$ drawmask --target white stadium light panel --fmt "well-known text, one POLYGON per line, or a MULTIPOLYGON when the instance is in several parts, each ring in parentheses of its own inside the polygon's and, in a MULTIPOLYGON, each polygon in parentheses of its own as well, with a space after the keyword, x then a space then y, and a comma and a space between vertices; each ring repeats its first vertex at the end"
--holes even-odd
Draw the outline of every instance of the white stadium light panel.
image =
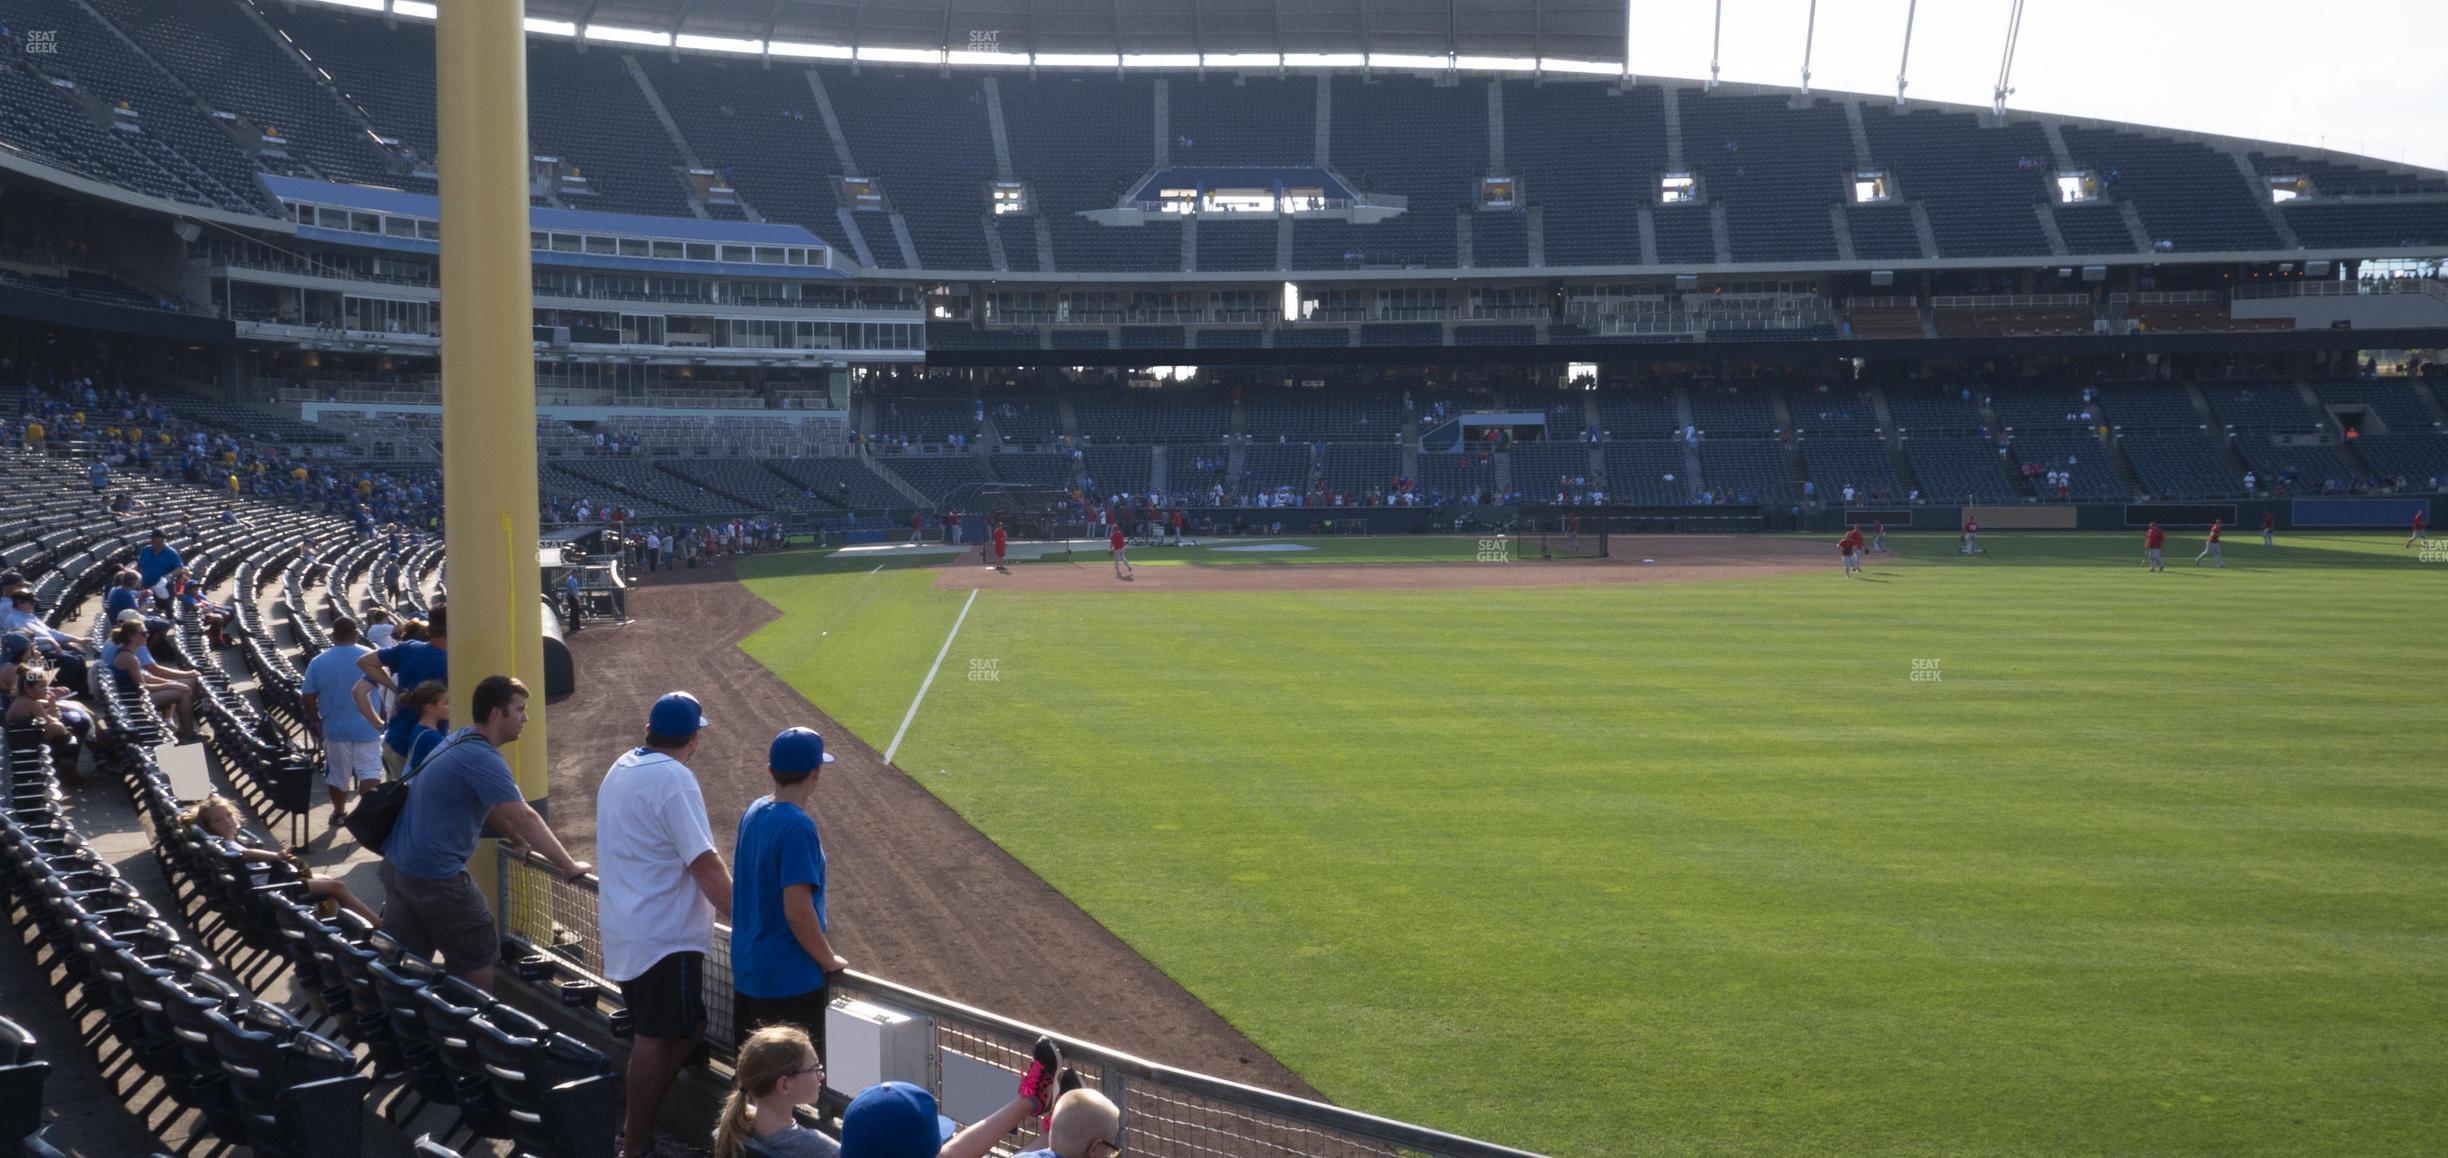
POLYGON ((1197 54, 1164 53, 1160 54, 1124 54, 1120 61, 1123 67, 1158 68, 1198 68, 1201 62, 1197 54))
POLYGON ((1280 67, 1282 59, 1279 55, 1270 53, 1241 53, 1237 54, 1207 54, 1204 58, 1204 66, 1215 68, 1272 69, 1280 67))
POLYGON ((1313 67, 1322 68, 1361 68, 1368 62, 1364 53, 1288 53, 1283 56, 1284 67, 1293 68, 1313 67))
POLYGON ((438 5, 420 0, 393 0, 390 11, 395 15, 430 20, 438 19, 438 5))
POLYGON ((530 33, 575 38, 577 33, 577 26, 572 22, 549 20, 527 16, 524 20, 524 28, 530 33))
POLYGON ((852 58, 854 52, 846 46, 779 40, 774 40, 768 43, 768 51, 771 55, 792 57, 847 60, 852 58))
POLYGON ((935 65, 942 62, 941 50, 880 47, 862 47, 857 50, 857 59, 864 62, 907 63, 935 65))
POLYGON ((1374 68, 1409 69, 1446 69, 1452 64, 1448 57, 1389 53, 1376 53, 1369 56, 1368 66, 1374 68))
POLYGON ((343 7, 380 12, 385 9, 384 0, 315 0, 313 1, 331 6, 343 7))
POLYGON ((683 33, 676 37, 676 47, 702 51, 754 55, 764 53, 765 45, 761 40, 702 36, 683 33))
POLYGON ((967 65, 989 67, 1026 67, 1032 62, 1028 54, 961 50, 949 50, 944 55, 945 63, 952 65, 967 65))
POLYGON ((655 47, 671 47, 670 34, 651 30, 590 23, 585 30, 585 39, 591 42, 610 42, 655 47))
POLYGON ((1457 55, 1454 59, 1454 68, 1475 71, 1507 71, 1530 72, 1538 70, 1539 62, 1534 58, 1521 58, 1457 55))
POLYGON ((1035 56, 1035 63, 1041 67, 1076 67, 1113 68, 1119 64, 1119 58, 1112 54, 1040 53, 1035 56))

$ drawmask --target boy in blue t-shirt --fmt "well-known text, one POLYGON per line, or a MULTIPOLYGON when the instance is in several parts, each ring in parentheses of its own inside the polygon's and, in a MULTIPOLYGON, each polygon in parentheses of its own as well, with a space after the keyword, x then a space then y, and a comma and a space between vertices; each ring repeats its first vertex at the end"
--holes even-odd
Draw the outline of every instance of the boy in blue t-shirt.
POLYGON ((770 746, 768 764, 775 791, 749 806, 741 818, 735 852, 731 962, 735 989, 734 1024, 743 1036, 760 1025, 787 1023, 802 1028, 823 1056, 827 977, 848 965, 828 944, 825 902, 826 861, 817 828, 810 812, 821 765, 834 762, 819 734, 803 727, 780 732, 770 746))

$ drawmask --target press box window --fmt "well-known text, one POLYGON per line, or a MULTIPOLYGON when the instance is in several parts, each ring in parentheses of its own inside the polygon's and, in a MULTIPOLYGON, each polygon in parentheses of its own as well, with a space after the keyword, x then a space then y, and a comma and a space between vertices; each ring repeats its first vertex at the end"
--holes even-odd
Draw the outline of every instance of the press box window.
POLYGON ((2313 194, 2313 187, 2308 177, 2297 175, 2267 177, 2267 182, 2272 204, 2281 204, 2313 194))
POLYGON ((993 215, 998 216, 1009 214, 1024 214, 1030 212, 1030 200, 1025 183, 1016 181, 996 181, 990 185, 990 201, 993 215))
POLYGON ((1891 174, 1884 170, 1862 170, 1854 173, 1850 181, 1851 199, 1854 204, 1881 204, 1893 200, 1894 192, 1891 174))
POLYGON ((1691 173, 1670 173, 1663 176, 1660 183, 1660 204, 1667 205, 1690 203, 1698 199, 1699 191, 1696 179, 1691 173))
POLYGON ((2080 204, 2098 201, 2100 192, 2099 185, 2094 175, 2089 171, 2059 172, 2054 179, 2057 202, 2061 204, 2080 204))

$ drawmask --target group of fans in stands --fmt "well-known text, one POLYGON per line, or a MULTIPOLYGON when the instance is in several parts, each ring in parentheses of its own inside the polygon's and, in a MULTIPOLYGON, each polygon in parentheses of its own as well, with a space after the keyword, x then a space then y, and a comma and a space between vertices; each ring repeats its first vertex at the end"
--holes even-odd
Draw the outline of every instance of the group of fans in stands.
POLYGON ((92 368, 61 369, 38 364, 20 366, 0 358, 0 381, 22 384, 17 417, 0 421, 0 442, 38 453, 52 452, 73 443, 85 443, 94 460, 95 491, 104 491, 111 470, 175 478, 228 493, 354 518, 362 530, 385 526, 440 533, 443 496, 439 473, 428 470, 401 473, 372 470, 340 460, 303 457, 272 441, 252 438, 186 421, 158 402, 98 379, 92 368))

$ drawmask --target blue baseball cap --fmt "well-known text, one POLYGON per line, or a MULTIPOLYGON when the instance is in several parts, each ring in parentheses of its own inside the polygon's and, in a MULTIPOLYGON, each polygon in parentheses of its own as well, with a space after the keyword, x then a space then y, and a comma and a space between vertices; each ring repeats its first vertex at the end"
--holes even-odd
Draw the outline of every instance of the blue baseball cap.
POLYGON ((659 698, 650 711, 648 730, 653 735, 680 738, 690 737, 711 723, 703 715, 701 704, 692 694, 674 691, 659 698))
POLYGON ((774 772, 790 774, 812 772, 819 764, 835 762, 835 756, 825 751, 823 736, 805 727, 794 727, 777 734, 769 749, 769 768, 774 772))
POLYGON ((841 1158, 933 1158, 958 1130, 955 1122, 939 1114, 935 1098, 925 1089, 907 1082, 892 1081, 869 1087, 852 1101, 843 1114, 840 1147, 841 1158))

